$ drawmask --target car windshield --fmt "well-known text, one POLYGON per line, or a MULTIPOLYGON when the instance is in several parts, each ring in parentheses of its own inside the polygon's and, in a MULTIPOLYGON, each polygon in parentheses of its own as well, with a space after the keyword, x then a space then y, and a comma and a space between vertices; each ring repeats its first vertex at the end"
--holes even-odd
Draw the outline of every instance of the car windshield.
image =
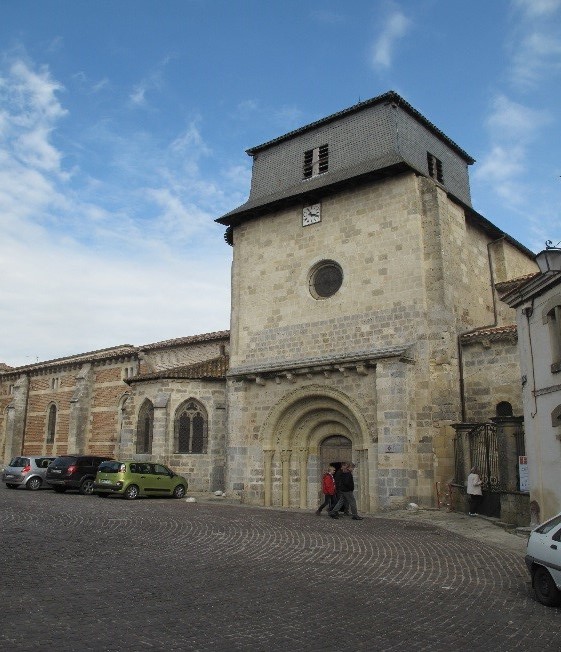
POLYGON ((13 458, 9 465, 9 466, 14 467, 23 467, 27 466, 31 463, 30 462, 29 458, 23 457, 17 457, 13 458))
POLYGON ((100 464, 98 468, 98 473, 117 473, 121 472, 125 470, 125 466, 123 463, 116 461, 105 461, 100 464))
POLYGON ((541 525, 535 531, 541 534, 545 534, 549 533, 552 529, 556 528, 561 522, 561 514, 560 514, 541 525))

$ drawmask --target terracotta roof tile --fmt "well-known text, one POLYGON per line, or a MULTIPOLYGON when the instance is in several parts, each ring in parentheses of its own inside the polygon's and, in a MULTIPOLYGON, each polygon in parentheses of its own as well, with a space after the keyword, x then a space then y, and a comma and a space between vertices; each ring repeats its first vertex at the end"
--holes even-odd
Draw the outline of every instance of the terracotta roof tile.
POLYGON ((128 384, 152 380, 174 379, 209 380, 224 380, 229 367, 229 356, 219 356, 219 357, 184 366, 161 370, 151 373, 138 375, 126 380, 128 384))
POLYGON ((167 340, 145 345, 137 347, 142 351, 173 347, 189 344, 199 343, 223 339, 228 339, 230 335, 230 330, 224 330, 209 333, 167 340))
POLYGON ((513 290, 540 275, 539 271, 532 273, 503 282, 495 284, 495 288, 499 294, 503 295, 513 290))
POLYGON ((514 323, 510 325, 507 325, 483 328, 461 335, 461 342, 479 341, 485 339, 501 339, 516 336, 517 334, 517 327, 514 323))

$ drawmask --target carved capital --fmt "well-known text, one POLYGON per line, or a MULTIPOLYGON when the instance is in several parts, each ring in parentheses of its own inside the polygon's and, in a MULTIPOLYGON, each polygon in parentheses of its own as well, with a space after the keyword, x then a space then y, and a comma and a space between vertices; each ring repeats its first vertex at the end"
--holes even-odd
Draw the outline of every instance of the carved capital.
POLYGON ((281 461, 284 463, 288 463, 290 460, 292 452, 291 450, 285 450, 281 451, 281 461))

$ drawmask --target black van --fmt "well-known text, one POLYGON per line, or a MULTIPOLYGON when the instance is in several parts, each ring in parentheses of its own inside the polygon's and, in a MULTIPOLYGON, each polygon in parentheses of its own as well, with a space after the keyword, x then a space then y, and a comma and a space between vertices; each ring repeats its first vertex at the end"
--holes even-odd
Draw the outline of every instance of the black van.
POLYGON ((90 495, 93 493, 93 486, 98 466, 104 461, 112 459, 108 457, 85 455, 64 455, 55 459, 48 467, 45 480, 53 488, 55 492, 62 493, 69 489, 77 489, 81 494, 90 495))

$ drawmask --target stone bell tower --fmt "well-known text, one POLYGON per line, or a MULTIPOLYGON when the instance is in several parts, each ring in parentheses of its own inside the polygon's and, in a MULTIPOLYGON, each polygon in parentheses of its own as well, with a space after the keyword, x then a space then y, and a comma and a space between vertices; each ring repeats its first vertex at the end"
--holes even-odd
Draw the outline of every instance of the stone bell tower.
MULTIPOLYGON (((227 489, 242 492, 248 503, 308 508, 316 504, 322 467, 336 455, 358 463, 355 474, 359 507, 363 511, 401 505, 411 500, 427 505, 433 502, 435 479, 450 470, 450 448, 442 429, 461 417, 457 344, 458 333, 493 321, 495 313, 488 244, 501 238, 501 256, 523 268, 528 262, 528 252, 472 209, 467 168, 474 160, 395 92, 388 92, 248 150, 254 164, 249 201, 216 221, 228 227, 226 237, 234 249, 232 279, 231 354, 228 384, 227 489)), ((511 319, 506 309, 499 319, 511 319)))

